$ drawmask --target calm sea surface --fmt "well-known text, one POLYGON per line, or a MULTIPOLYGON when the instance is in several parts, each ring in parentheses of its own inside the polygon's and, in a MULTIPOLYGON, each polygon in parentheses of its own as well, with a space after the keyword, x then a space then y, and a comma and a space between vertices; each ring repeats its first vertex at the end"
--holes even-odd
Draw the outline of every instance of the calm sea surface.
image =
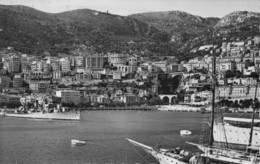
POLYGON ((201 129, 202 121, 204 116, 199 113, 146 111, 84 111, 82 115, 83 120, 79 122, 55 121, 37 120, 13 118, 0 118, 0 164, 34 164, 38 163, 55 164, 83 164, 87 163, 94 164, 117 164, 152 163, 156 163, 155 159, 140 149, 133 146, 124 139, 130 138, 151 146, 159 146, 165 148, 173 148, 177 146, 184 148, 191 149, 191 145, 185 144, 185 141, 189 141, 198 142, 199 134, 201 129), (86 146, 71 147, 70 140, 73 139, 86 140, 86 146), (193 135, 186 137, 180 137, 179 132, 184 129, 191 130, 193 135))

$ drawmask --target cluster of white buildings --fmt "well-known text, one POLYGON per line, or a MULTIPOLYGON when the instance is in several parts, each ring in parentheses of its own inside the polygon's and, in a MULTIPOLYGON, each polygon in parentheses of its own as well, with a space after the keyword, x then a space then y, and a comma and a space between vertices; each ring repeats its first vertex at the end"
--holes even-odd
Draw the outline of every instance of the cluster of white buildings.
POLYGON ((70 87, 73 85, 78 85, 85 86, 108 80, 126 80, 128 75, 133 74, 132 78, 147 79, 153 71, 157 71, 162 69, 161 65, 156 62, 151 62, 143 61, 138 55, 118 54, 114 53, 102 54, 86 54, 76 55, 58 54, 59 57, 55 57, 48 55, 44 58, 40 58, 35 56, 31 56, 17 52, 12 49, 8 49, 0 52, 0 65, 1 69, 0 84, 0 92, 6 92, 3 97, 9 97, 7 93, 8 90, 13 89, 21 90, 21 88, 26 88, 35 93, 42 94, 54 92, 58 85, 63 84, 68 87, 64 89, 55 91, 60 91, 60 93, 55 96, 61 97, 62 102, 66 103, 71 102, 75 104, 86 103, 91 102, 92 104, 96 102, 101 103, 111 102, 111 100, 126 103, 130 103, 139 102, 140 98, 145 96, 149 93, 145 90, 140 90, 136 93, 125 91, 121 94, 120 91, 114 91, 109 94, 102 92, 98 94, 96 92, 100 92, 101 88, 96 89, 93 94, 86 94, 86 92, 79 89, 80 87, 70 87))
MULTIPOLYGON (((219 100, 227 99, 232 101, 239 100, 250 99, 254 99, 255 94, 255 90, 257 83, 257 75, 259 75, 260 55, 260 51, 259 47, 260 41, 260 36, 256 36, 252 38, 250 37, 243 41, 223 42, 221 47, 215 47, 215 51, 219 54, 216 58, 216 68, 218 85, 216 93, 219 100), (229 77, 231 73, 234 76, 229 77)), ((190 91, 194 85, 198 86, 198 87, 193 90, 195 93, 191 96, 187 97, 187 100, 193 102, 197 99, 195 97, 201 93, 198 90, 199 84, 203 81, 201 77, 206 76, 206 78, 211 78, 212 66, 213 58, 212 54, 212 50, 213 45, 207 45, 199 48, 199 50, 203 50, 207 51, 211 55, 206 55, 203 57, 197 57, 188 61, 187 63, 183 63, 183 67, 185 68, 187 72, 190 72, 189 77, 197 72, 200 75, 200 79, 189 79, 187 84, 190 91), (202 74, 197 70, 207 70, 209 75, 202 74)), ((257 97, 260 97, 260 87, 257 91, 257 97)))

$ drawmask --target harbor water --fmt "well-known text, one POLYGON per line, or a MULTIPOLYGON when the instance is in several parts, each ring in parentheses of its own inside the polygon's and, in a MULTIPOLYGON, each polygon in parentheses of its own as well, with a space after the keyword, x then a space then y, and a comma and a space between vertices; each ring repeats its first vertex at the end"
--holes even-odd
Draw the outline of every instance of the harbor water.
POLYGON ((192 149, 192 146, 184 143, 187 141, 199 142, 199 134, 201 130, 202 121, 204 116, 200 113, 192 112, 170 112, 148 111, 84 111, 82 114, 82 121, 78 122, 63 121, 41 120, 25 119, 0 117, 0 164, 34 164, 38 163, 51 164, 117 164, 156 163, 156 161, 151 155, 147 155, 143 150, 135 147, 126 141, 125 138, 129 138, 148 145, 156 147, 168 148, 181 147, 187 149, 192 149), (86 141, 86 145, 80 146, 72 147, 70 143, 71 139, 76 139, 86 141), (180 136, 180 130, 191 130, 192 136, 180 136))

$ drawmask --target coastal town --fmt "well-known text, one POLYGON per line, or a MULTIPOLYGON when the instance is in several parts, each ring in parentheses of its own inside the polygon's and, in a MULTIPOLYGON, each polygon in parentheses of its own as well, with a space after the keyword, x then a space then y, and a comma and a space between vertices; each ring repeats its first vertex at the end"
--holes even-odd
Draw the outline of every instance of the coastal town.
POLYGON ((147 1, 97 0, 93 1, 71 0, 58 1, 50 0, 2 0, 0 6, 0 164, 24 163, 29 164, 41 163, 48 164, 196 164, 260 164, 260 23, 259 0, 228 0, 209 1, 201 0, 151 0, 147 1))
MULTIPOLYGON (((51 54, 47 51, 42 54, 26 54, 16 51, 14 46, 5 48, 0 51, 0 65, 1 69, 0 86, 0 101, 1 107, 16 108, 22 105, 25 101, 33 106, 35 102, 49 101, 49 105, 62 104, 62 106, 83 108, 94 107, 118 107, 141 106, 184 104, 201 106, 209 104, 211 100, 212 64, 213 55, 216 56, 217 87, 216 98, 221 106, 225 106, 237 109, 247 109, 251 107, 255 95, 255 91, 258 84, 260 61, 260 35, 246 38, 247 39, 221 37, 221 44, 217 45, 204 45, 191 50, 192 53, 197 53, 204 54, 203 56, 192 58, 187 61, 181 61, 174 56, 169 56, 163 57, 161 61, 155 61, 146 56, 141 53, 98 53, 94 51, 89 47, 83 45, 67 54, 65 53, 51 54)), ((257 90, 257 96, 260 96, 260 90, 257 90)))

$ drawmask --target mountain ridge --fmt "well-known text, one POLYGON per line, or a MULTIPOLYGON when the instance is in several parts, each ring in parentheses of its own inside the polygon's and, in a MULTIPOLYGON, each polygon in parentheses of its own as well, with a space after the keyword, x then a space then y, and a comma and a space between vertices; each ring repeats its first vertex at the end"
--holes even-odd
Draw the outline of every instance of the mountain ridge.
POLYGON ((0 42, 2 47, 12 46, 24 52, 31 53, 36 53, 44 51, 44 49, 55 52, 55 50, 60 51, 58 47, 61 49, 67 49, 73 45, 78 44, 90 44, 90 46, 95 45, 99 47, 103 45, 107 46, 103 49, 109 50, 109 47, 126 40, 134 38, 151 40, 155 37, 163 35, 161 31, 146 23, 133 18, 109 14, 88 9, 82 9, 53 14, 42 12, 26 6, 8 6, 0 5, 0 28, 2 31, 0 34, 0 42), (37 51, 37 46, 39 47, 37 51))
POLYGON ((221 18, 215 26, 216 27, 223 27, 231 25, 234 25, 246 22, 247 21, 252 21, 251 17, 252 18, 256 18, 257 19, 256 21, 260 22, 260 12, 256 12, 240 11, 235 11, 221 18))
POLYGON ((198 34, 204 32, 205 28, 213 28, 213 26, 219 19, 220 18, 208 17, 210 18, 205 18, 195 15, 190 14, 186 12, 178 11, 164 11, 162 12, 150 12, 135 14, 134 14, 130 16, 140 20, 141 20, 150 24, 161 30, 165 30, 170 33, 172 40, 173 41, 177 40, 178 41, 186 41, 187 39, 186 37, 190 35, 192 38, 196 34, 198 34))
POLYGON ((186 52, 193 48, 202 44, 207 44, 207 41, 213 30, 223 29, 226 30, 238 28, 234 35, 244 30, 248 30, 245 35, 253 33, 251 32, 257 28, 251 28, 252 24, 257 24, 259 14, 252 18, 246 15, 255 12, 246 12, 244 11, 231 13, 222 18, 208 17, 204 18, 199 16, 180 11, 150 12, 134 14, 127 16, 122 16, 89 9, 79 9, 57 13, 48 13, 37 10, 30 7, 17 5, 13 6, 0 5, 0 47, 6 47, 11 46, 24 53, 37 54, 48 51, 53 54, 60 53, 68 53, 79 45, 85 45, 93 48, 99 52, 147 52, 155 53, 157 56, 161 54, 169 54, 174 55, 177 51, 186 52), (218 22, 224 24, 223 26, 217 26, 218 22), (232 21, 237 19, 241 20, 240 22, 232 21), (231 25, 228 23, 229 21, 235 23, 231 25), (134 44, 128 45, 132 40, 134 44), (240 25, 237 28, 236 23, 240 25), (247 22, 244 25, 243 21, 247 22), (249 31, 247 27, 250 26, 249 31))

